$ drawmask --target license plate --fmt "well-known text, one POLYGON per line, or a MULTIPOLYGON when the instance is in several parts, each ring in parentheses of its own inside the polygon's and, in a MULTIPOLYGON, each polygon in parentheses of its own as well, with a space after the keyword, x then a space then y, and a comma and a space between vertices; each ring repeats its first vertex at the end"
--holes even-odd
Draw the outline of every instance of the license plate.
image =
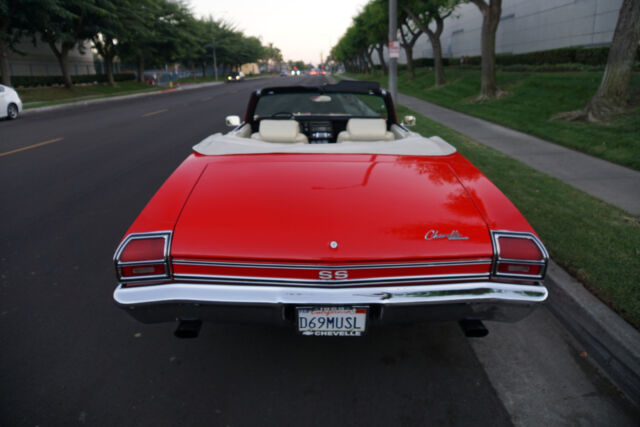
POLYGON ((297 308, 297 326, 298 330, 302 335, 313 336, 360 336, 365 332, 367 316, 367 307, 322 307, 318 308, 304 307, 297 308))

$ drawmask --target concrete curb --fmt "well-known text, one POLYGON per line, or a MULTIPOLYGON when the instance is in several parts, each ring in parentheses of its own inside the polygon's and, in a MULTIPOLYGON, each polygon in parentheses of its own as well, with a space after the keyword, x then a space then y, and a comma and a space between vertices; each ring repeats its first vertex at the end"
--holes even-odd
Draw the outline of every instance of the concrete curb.
POLYGON ((192 84, 187 84, 173 89, 169 89, 150 92, 137 93, 125 95, 113 96, 82 101, 78 101, 55 105, 26 109, 21 112, 21 116, 26 116, 34 114, 70 109, 81 108, 96 104, 120 101, 121 100, 138 98, 172 93, 178 91, 191 90, 223 84, 225 82, 208 82, 210 83, 192 84))
POLYGON ((587 355, 627 396, 636 406, 640 407, 640 332, 630 325, 554 262, 550 261, 546 282, 549 292, 547 307, 584 348, 587 355))

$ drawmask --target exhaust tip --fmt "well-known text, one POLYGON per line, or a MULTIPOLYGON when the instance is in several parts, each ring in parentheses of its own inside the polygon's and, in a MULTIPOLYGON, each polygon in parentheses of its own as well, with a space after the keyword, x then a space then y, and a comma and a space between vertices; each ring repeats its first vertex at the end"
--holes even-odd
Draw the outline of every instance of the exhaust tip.
POLYGON ((202 324, 202 321, 198 319, 194 320, 180 320, 177 328, 174 333, 177 338, 186 339, 197 338, 202 324))
POLYGON ((466 337, 479 338, 487 336, 489 332, 487 328, 484 325, 482 321, 473 319, 462 319, 459 323, 466 337))

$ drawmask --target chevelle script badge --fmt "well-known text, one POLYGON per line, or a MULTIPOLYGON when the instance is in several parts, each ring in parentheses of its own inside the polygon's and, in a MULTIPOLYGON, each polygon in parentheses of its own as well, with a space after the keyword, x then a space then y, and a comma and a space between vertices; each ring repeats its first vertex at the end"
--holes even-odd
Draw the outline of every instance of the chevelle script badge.
POLYGON ((432 240, 443 239, 445 238, 449 240, 468 240, 470 237, 462 236, 456 229, 447 234, 442 234, 437 230, 432 230, 428 231, 425 235, 425 240, 430 241, 432 240))

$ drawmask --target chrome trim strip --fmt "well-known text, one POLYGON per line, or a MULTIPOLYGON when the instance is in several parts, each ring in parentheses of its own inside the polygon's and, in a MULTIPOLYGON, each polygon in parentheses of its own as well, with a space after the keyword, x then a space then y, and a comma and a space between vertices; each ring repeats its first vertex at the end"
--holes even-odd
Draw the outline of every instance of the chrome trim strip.
POLYGON ((115 252, 113 260, 115 265, 117 280, 124 282, 136 282, 148 280, 153 280, 171 277, 171 264, 169 260, 170 247, 172 238, 172 231, 162 231, 139 233, 132 233, 126 236, 124 240, 120 243, 115 252), (149 260, 130 262, 121 262, 120 257, 124 249, 129 242, 138 239, 156 238, 156 237, 164 238, 163 259, 159 260, 149 260), (159 264, 157 263, 163 263, 165 268, 166 274, 160 275, 155 275, 137 276, 130 278, 122 278, 122 267, 137 265, 159 264))
POLYGON ((292 264, 285 264, 228 262, 204 261, 195 260, 173 259, 172 263, 178 265, 189 265, 210 266, 254 268, 294 269, 313 270, 320 269, 324 270, 359 269, 376 269, 399 268, 410 268, 440 266, 467 265, 488 265, 492 263, 492 259, 486 258, 472 260, 450 261, 414 263, 380 264, 357 264, 351 265, 347 264, 329 265, 324 265, 302 264, 298 265, 292 264))
POLYGON ((491 230, 491 236, 494 249, 494 261, 491 273, 493 277, 540 280, 544 278, 546 273, 549 257, 547 250, 537 236, 532 233, 524 232, 518 232, 503 230, 491 230), (504 258, 500 258, 499 236, 531 239, 541 252, 542 256, 542 260, 519 260, 504 258), (532 275, 512 273, 503 273, 498 271, 498 267, 501 262, 508 262, 524 264, 541 265, 540 273, 536 275, 532 275))
POLYGON ((437 285, 352 288, 342 288, 338 289, 265 286, 245 286, 223 285, 191 284, 182 283, 124 288, 120 284, 114 292, 114 299, 119 305, 130 306, 176 302, 186 302, 220 304, 260 304, 269 305, 292 304, 296 305, 309 304, 337 304, 341 305, 364 304, 400 305, 477 302, 486 302, 495 301, 509 303, 538 303, 547 299, 548 291, 543 285, 529 285, 507 284, 492 282, 472 282, 465 283, 437 285))
POLYGON ((309 279, 285 278, 272 278, 268 277, 260 278, 252 276, 203 275, 191 274, 177 274, 173 276, 177 280, 192 280, 205 281, 228 282, 235 282, 245 284, 268 284, 283 285, 310 286, 332 286, 345 285, 349 286, 387 284, 410 282, 427 282, 457 280, 481 280, 489 278, 489 274, 484 274, 471 273, 467 274, 447 275, 411 276, 401 276, 355 279, 331 280, 309 279))

